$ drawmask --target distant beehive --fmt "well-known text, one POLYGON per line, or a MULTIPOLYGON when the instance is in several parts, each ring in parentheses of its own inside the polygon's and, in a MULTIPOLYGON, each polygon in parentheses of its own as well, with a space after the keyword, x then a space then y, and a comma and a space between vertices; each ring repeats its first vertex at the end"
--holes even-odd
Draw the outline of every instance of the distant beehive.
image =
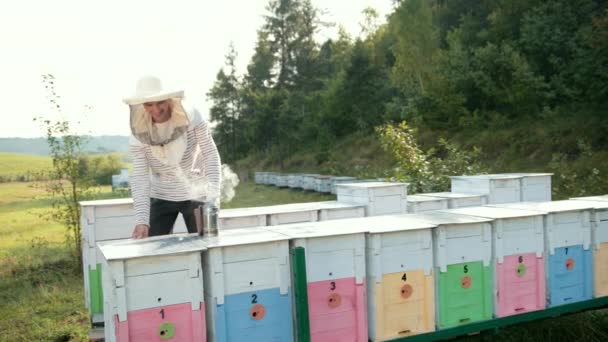
POLYGON ((129 185, 129 173, 128 169, 124 168, 122 168, 119 175, 112 175, 112 188, 113 190, 117 188, 126 187, 130 186, 129 185))

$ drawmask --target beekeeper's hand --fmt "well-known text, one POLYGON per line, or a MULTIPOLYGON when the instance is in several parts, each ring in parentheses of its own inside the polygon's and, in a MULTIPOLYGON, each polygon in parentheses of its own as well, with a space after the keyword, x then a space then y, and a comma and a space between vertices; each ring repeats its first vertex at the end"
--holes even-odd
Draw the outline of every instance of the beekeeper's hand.
POLYGON ((149 226, 144 224, 139 224, 135 226, 135 227, 132 234, 132 238, 137 239, 145 238, 148 237, 149 230, 149 226))

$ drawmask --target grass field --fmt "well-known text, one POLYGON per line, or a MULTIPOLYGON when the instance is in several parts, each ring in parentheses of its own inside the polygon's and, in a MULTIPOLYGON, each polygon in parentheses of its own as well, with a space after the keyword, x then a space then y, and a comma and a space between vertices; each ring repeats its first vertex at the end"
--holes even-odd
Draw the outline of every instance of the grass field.
POLYGON ((50 169, 52 165, 52 161, 50 157, 12 153, 0 152, 0 178, 10 179, 30 173, 44 171, 50 169))
MULTIPOLYGON (((84 306, 81 267, 70 255, 63 242, 65 231, 61 225, 44 220, 44 212, 48 210, 49 202, 43 190, 28 183, 0 183, 0 270, 0 341, 88 341, 88 314, 84 306)), ((537 322, 533 322, 501 330, 497 333, 468 336, 458 340, 465 341, 608 341, 608 312, 604 309, 537 322)), ((237 195, 231 203, 223 204, 223 208, 247 207, 297 202, 331 200, 334 196, 294 190, 285 190, 244 182, 237 189, 237 195)), ((112 194, 109 187, 101 187, 97 196, 101 198, 111 198, 112 194)))

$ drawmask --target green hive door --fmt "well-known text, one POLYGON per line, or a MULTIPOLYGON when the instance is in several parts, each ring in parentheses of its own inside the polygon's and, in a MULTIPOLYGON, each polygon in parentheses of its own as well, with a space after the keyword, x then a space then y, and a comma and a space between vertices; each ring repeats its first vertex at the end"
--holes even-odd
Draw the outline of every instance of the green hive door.
POLYGON ((447 272, 438 272, 438 294, 439 314, 438 325, 442 328, 451 327, 476 321, 484 320, 492 318, 492 281, 491 266, 484 267, 482 261, 475 262, 447 265, 447 272))
POLYGON ((101 275, 102 273, 101 264, 97 264, 96 270, 91 270, 89 265, 89 277, 90 303, 90 312, 91 316, 103 313, 103 303, 102 280, 101 275))

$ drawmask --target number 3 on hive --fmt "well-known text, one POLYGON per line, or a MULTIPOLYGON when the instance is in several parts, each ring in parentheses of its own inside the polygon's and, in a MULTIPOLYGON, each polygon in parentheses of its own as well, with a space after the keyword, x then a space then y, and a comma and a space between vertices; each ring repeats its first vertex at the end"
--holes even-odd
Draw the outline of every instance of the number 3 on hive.
POLYGON ((333 291, 336 289, 336 284, 333 280, 330 284, 330 290, 333 291))

